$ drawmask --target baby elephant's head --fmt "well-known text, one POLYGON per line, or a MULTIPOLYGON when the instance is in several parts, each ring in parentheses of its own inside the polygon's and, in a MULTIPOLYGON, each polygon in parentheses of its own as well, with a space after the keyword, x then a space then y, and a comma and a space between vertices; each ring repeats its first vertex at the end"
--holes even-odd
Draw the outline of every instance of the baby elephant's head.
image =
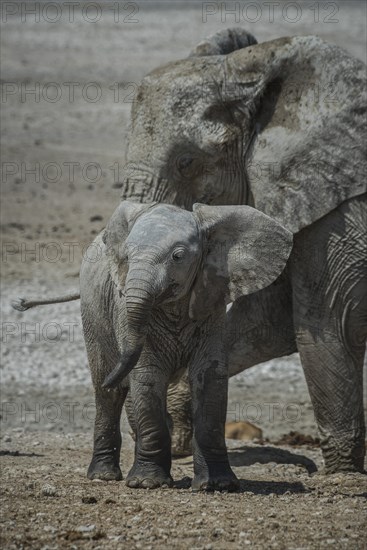
POLYGON ((292 235, 277 222, 253 208, 246 206, 216 206, 194 205, 193 213, 171 205, 159 204, 143 205, 125 201, 117 208, 105 230, 103 238, 110 261, 112 278, 125 296, 127 313, 128 335, 120 363, 104 382, 105 387, 114 387, 126 376, 137 362, 144 345, 153 306, 179 300, 187 296, 189 301, 189 315, 193 320, 204 319, 214 311, 241 296, 257 291, 271 284, 283 271, 292 247, 292 235))

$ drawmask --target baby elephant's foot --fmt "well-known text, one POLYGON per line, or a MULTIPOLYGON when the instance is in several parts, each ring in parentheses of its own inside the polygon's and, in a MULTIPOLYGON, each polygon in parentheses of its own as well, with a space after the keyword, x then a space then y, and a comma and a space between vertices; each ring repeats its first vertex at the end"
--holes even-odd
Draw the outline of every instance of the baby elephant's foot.
POLYGON ((94 456, 89 466, 87 474, 88 479, 92 480, 96 479, 108 481, 119 481, 123 479, 122 473, 119 466, 117 465, 115 460, 111 459, 110 457, 102 459, 94 456))
POLYGON ((239 489, 240 485, 239 481, 231 469, 229 465, 216 465, 214 469, 211 464, 211 472, 207 469, 201 473, 197 473, 194 478, 192 484, 192 491, 204 491, 208 492, 219 491, 224 491, 233 492, 239 489))
POLYGON ((169 472, 165 471, 163 468, 156 464, 141 462, 136 461, 126 479, 126 485, 131 488, 138 488, 153 489, 166 486, 171 488, 173 484, 173 480, 169 472))

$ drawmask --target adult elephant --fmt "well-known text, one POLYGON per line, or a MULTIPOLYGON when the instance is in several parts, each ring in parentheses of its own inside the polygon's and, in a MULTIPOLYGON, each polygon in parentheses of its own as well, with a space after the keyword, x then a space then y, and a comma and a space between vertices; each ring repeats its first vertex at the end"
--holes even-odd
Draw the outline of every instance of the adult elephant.
MULTIPOLYGON (((295 234, 294 248, 284 274, 269 288, 238 300, 228 314, 231 375, 266 360, 299 351, 321 436, 326 472, 362 470, 365 455, 362 381, 367 325, 367 211, 366 198, 367 164, 365 144, 366 132, 366 66, 338 47, 313 36, 282 38, 259 44, 245 31, 234 29, 215 36, 201 43, 189 58, 158 68, 143 79, 134 102, 122 198, 142 202, 167 202, 190 210, 195 202, 213 204, 248 204, 271 216, 295 234)), ((170 390, 169 407, 176 426, 173 439, 176 451, 185 453, 191 436, 188 386, 183 383, 170 390)))

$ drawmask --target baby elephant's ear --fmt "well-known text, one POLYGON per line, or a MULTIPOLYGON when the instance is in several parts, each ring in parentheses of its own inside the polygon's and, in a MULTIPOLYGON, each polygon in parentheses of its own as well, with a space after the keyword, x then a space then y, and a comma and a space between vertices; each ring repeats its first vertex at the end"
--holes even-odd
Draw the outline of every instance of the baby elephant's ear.
POLYGON ((108 263, 111 277, 118 289, 123 291, 128 268, 125 245, 126 240, 135 222, 139 216, 151 208, 156 203, 148 205, 136 203, 128 201, 123 201, 115 210, 103 233, 102 239, 106 247, 106 253, 108 257, 108 263))
POLYGON ((276 221, 259 211, 248 206, 210 206, 195 204, 193 210, 204 235, 204 249, 202 267, 198 274, 194 283, 190 300, 190 317, 194 319, 204 318, 212 312, 215 308, 235 300, 240 297, 260 290, 271 284, 283 271, 291 251, 293 242, 292 234, 276 221))
POLYGON ((122 201, 112 215, 106 227, 102 238, 109 252, 113 252, 117 258, 123 249, 126 239, 136 220, 140 215, 156 204, 156 203, 149 204, 149 205, 136 203, 128 201, 122 201))

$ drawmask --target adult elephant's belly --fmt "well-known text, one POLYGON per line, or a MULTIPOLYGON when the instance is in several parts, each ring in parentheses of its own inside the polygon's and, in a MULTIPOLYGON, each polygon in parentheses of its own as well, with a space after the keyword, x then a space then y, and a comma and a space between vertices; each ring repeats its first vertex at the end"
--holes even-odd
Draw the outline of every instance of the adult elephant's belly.
POLYGON ((227 342, 229 354, 229 374, 232 376, 257 364, 279 357, 297 352, 292 317, 292 298, 291 287, 287 272, 285 272, 277 281, 263 290, 247 296, 242 297, 235 301, 227 313, 227 342))
MULTIPOLYGON (((346 304, 352 301, 354 310, 358 308, 360 320, 356 338, 361 341, 367 338, 367 237, 367 193, 344 202, 337 208, 310 226, 297 233, 294 238, 294 247, 285 271, 273 284, 259 292, 238 299, 227 311, 227 339, 229 354, 229 372, 232 376, 256 364, 293 353, 297 351, 294 322, 294 308, 301 307, 294 304, 302 304, 302 296, 308 286, 315 289, 314 315, 322 325, 325 302, 324 297, 328 298, 328 309, 333 308, 341 331, 339 338, 343 338, 348 321, 345 317, 346 304), (307 267, 309 276, 305 282, 304 273, 307 267)), ((309 303, 303 317, 312 309, 309 303)), ((302 312, 296 311, 296 317, 299 318, 302 312)))

